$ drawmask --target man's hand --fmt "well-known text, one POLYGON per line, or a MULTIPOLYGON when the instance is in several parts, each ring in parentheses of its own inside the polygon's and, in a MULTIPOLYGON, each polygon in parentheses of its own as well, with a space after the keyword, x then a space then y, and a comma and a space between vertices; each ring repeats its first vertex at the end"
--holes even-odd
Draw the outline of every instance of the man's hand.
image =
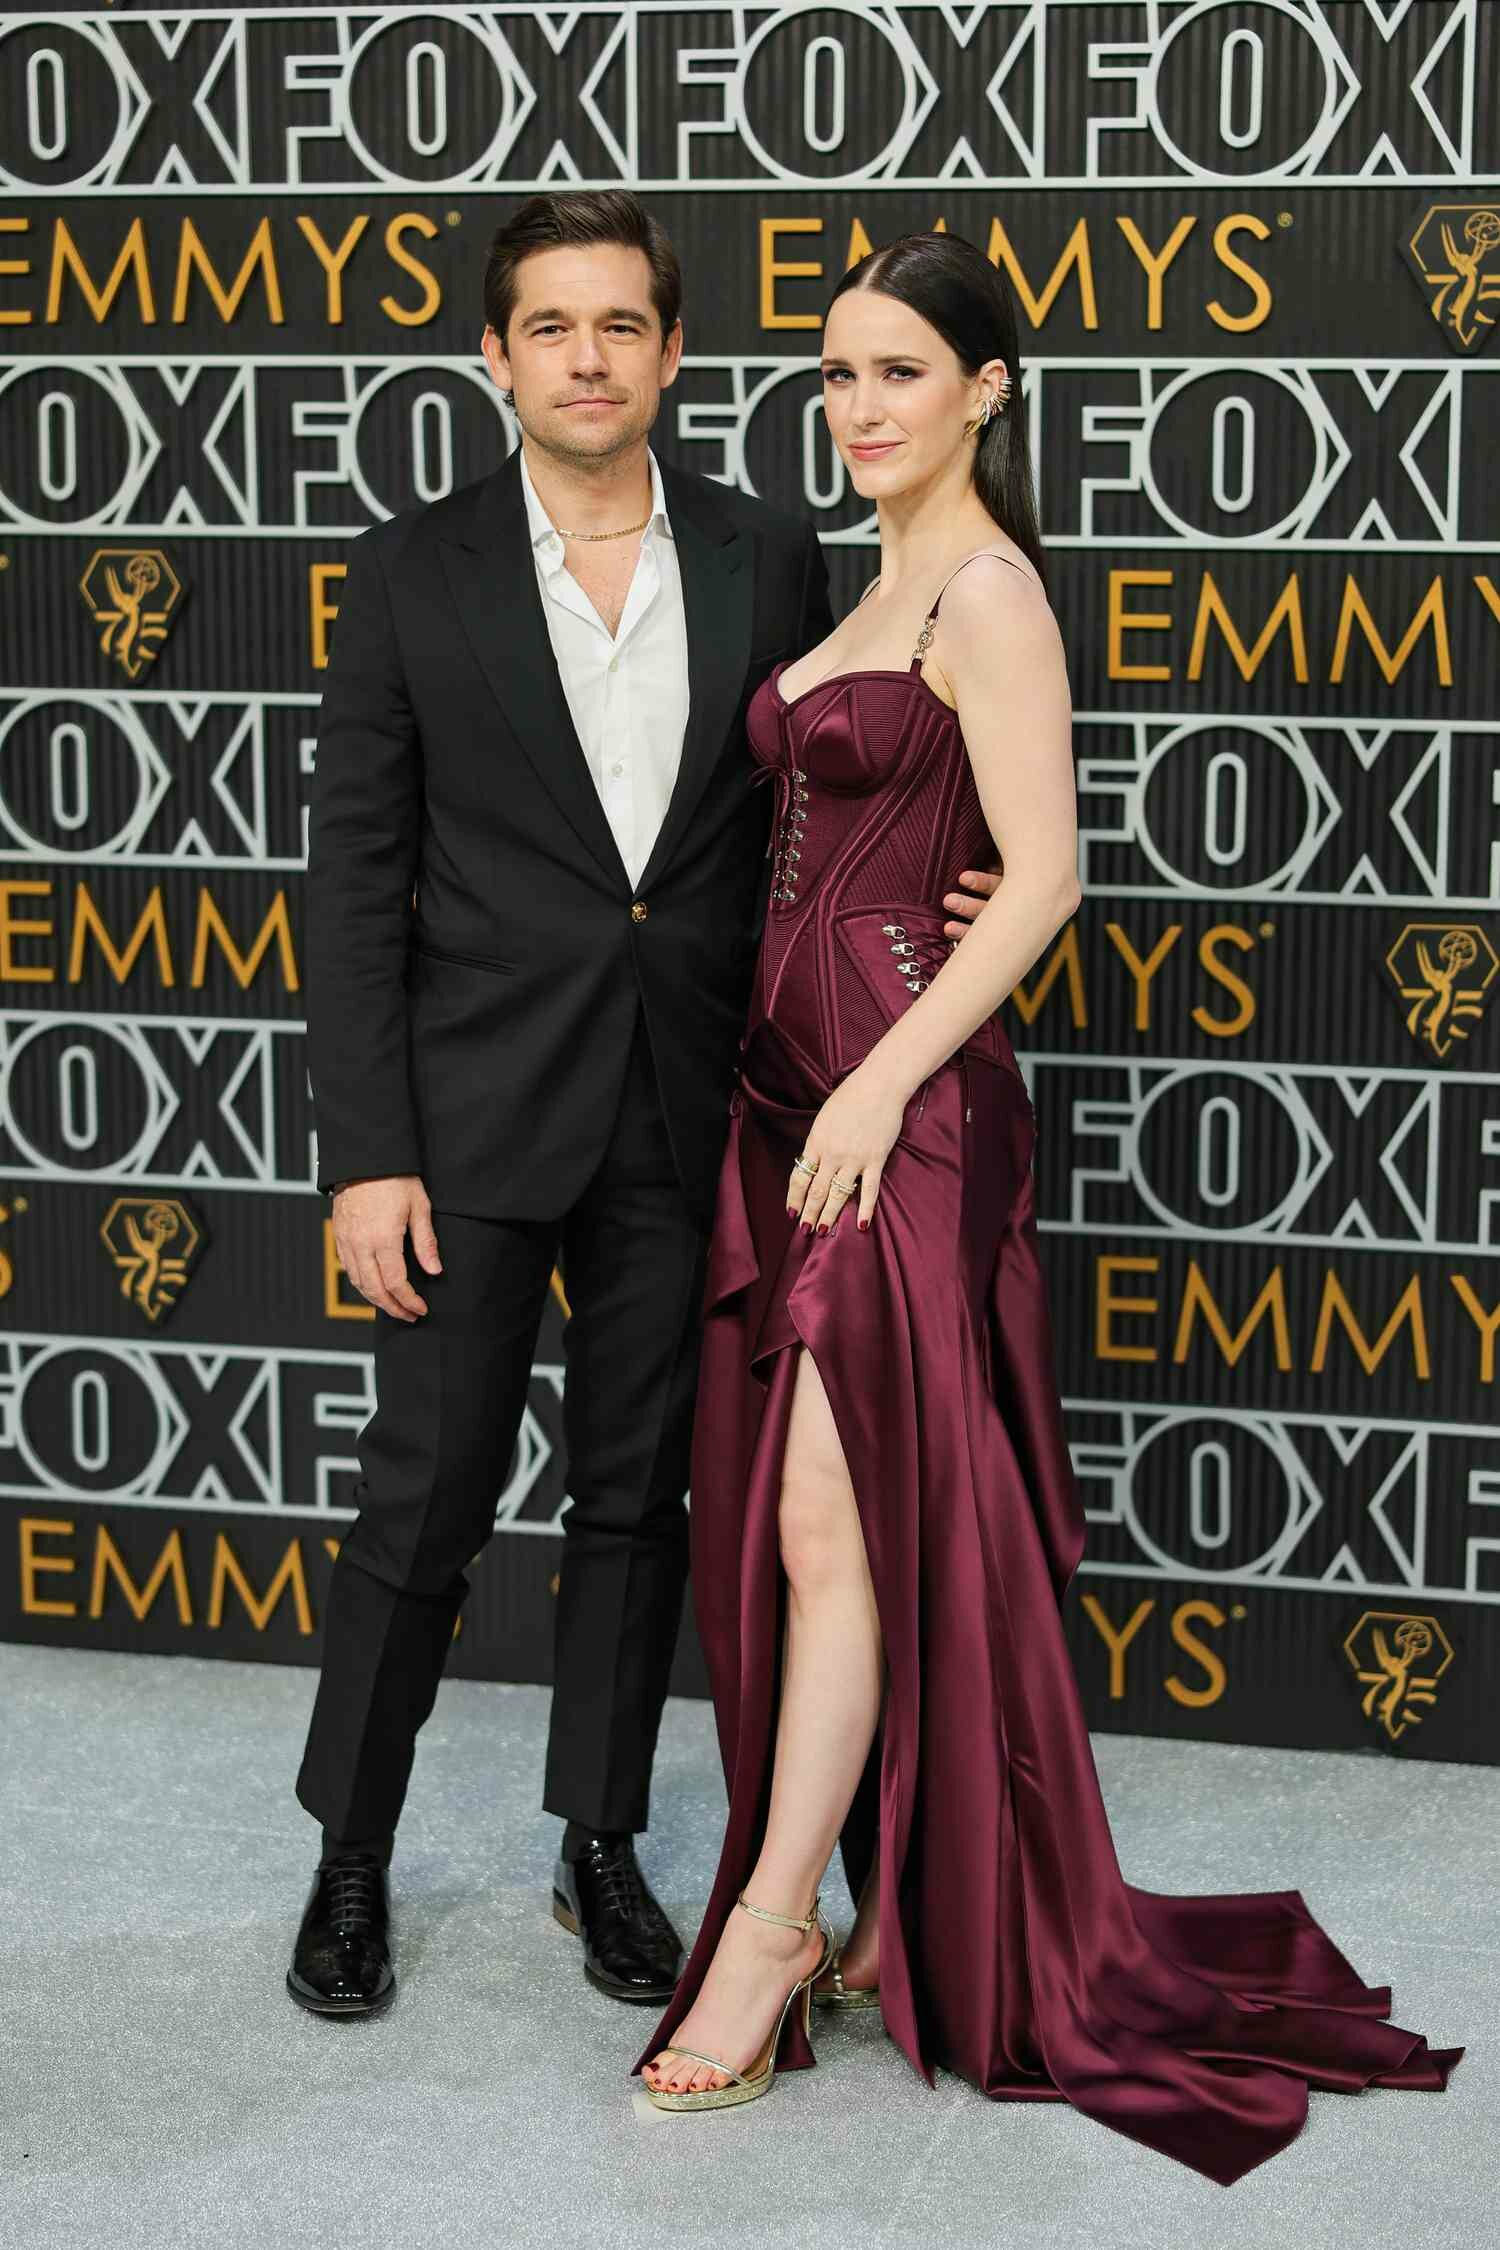
POLYGON ((402 1245, 409 1232, 413 1252, 424 1271, 437 1275, 442 1269, 427 1193, 418 1174, 358 1180, 340 1186, 333 1199, 334 1240, 343 1271, 366 1301, 408 1325, 429 1308, 408 1282, 402 1245))
POLYGON ((965 896, 961 890, 945 894, 943 904, 950 912, 963 916, 962 920, 945 922, 943 934, 951 939, 961 939, 999 887, 1002 877, 998 870, 983 872, 964 870, 957 879, 964 890, 977 895, 965 896))

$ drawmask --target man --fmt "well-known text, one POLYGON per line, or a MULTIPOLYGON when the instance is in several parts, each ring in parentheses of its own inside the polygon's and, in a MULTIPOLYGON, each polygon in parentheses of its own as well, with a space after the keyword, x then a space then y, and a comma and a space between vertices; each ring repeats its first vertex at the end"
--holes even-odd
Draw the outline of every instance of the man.
POLYGON ((544 1807, 565 1821, 553 1912, 582 1938, 585 1974, 615 1998, 661 2005, 681 1970, 681 1944, 635 1860, 687 1569, 685 1508, 703 1265, 764 890, 766 811, 742 738, 745 704, 772 664, 818 644, 833 626, 825 565, 809 524, 737 491, 656 462, 647 438, 681 358, 680 271, 668 240, 635 196, 615 191, 531 198, 494 237, 485 274, 483 357, 521 425, 520 451, 487 478, 369 530, 353 544, 322 702, 308 870, 309 1056, 324 1185, 343 1269, 375 1308, 376 1411, 361 1436, 361 1510, 332 1575, 321 1677, 297 1790, 324 1843, 287 1980, 294 1999, 320 2014, 368 2014, 394 1998, 387 1869, 419 1729, 431 1709, 474 1556, 488 1538, 520 1423, 540 1317, 556 1260, 570 1297, 564 1423, 572 1506, 565 1515, 544 1807))
POLYGON ((309 1049, 323 1186, 333 1186, 335 1238, 346 1273, 375 1307, 376 1410, 361 1439, 361 1511, 333 1573, 321 1679, 297 1794, 324 1827, 323 1855, 287 1981, 294 1997, 317 2012, 366 2013, 394 1997, 386 1872, 419 1727, 430 1711, 474 1555, 487 1539, 515 1441, 550 1275, 560 1255, 570 1301, 564 1417, 569 1479, 544 1806, 566 1822, 554 1910, 579 1931, 591 1980, 619 1998, 660 2003, 676 1982, 681 1946, 635 1862, 685 1578, 687 1473, 704 1247, 747 993, 767 831, 741 738, 745 702, 772 662, 816 644, 833 623, 819 546, 805 522, 654 460, 647 437, 681 358, 680 275, 669 242, 631 194, 533 197, 494 238, 485 277, 484 359, 521 424, 522 449, 489 478, 370 530, 352 549, 321 712, 308 879, 309 1049))

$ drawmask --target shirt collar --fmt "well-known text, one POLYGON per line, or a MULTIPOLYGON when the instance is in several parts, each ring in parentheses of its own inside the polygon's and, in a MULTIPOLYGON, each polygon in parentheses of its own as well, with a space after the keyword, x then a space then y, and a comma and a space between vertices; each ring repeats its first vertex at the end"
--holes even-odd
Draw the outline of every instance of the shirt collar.
MULTIPOLYGON (((564 545, 532 482, 523 445, 520 455, 520 476, 532 548, 545 563, 560 568, 564 545)), ((648 543, 654 535, 672 538, 672 529, 666 506, 663 481, 655 453, 648 448, 648 464, 651 484, 652 510, 643 538, 648 543)))

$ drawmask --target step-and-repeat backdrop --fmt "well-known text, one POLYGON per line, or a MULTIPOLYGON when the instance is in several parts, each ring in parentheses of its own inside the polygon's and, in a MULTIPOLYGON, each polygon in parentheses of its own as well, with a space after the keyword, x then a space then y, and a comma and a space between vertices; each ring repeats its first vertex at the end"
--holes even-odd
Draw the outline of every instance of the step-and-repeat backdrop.
MULTIPOLYGON (((1500 569, 1496 511, 1500 288, 1500 9, 1460 0, 890 0, 888 5, 635 5, 55 10, 0 19, 0 1633, 19 1640, 310 1662, 371 1403, 370 1319, 337 1273, 315 1173, 302 1027, 301 884, 319 691, 351 536, 391 512, 485 473, 516 439, 478 357, 483 259, 492 227, 532 187, 638 183, 678 243, 687 275, 687 361, 656 433, 666 456, 812 513, 846 605, 873 571, 873 529, 826 438, 815 370, 821 305, 847 262, 896 233, 940 224, 984 246, 1016 290, 1042 517, 1073 686, 1086 905, 1010 1004, 1042 1128, 1039 1189, 1071 1439, 1091 1522, 1068 1628, 1096 1725, 1481 1761, 1500 1756, 1500 1450, 1494 1431, 1500 1299, 1500 569)), ((544 1679, 568 1471, 560 1449, 561 1296, 542 1332, 526 1422, 453 1658, 470 1675, 544 1679)))

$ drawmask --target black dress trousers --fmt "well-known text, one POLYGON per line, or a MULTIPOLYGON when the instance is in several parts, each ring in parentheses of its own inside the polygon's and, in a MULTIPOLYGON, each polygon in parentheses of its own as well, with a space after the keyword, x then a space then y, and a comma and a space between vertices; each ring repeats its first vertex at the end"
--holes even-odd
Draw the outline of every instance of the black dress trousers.
POLYGON ((644 1023, 639 1018, 613 1133, 600 1168, 575 1206, 558 1219, 496 1221, 434 1211, 442 1274, 407 1268, 430 1310, 411 1325, 376 1312, 376 1410, 359 1439, 361 1511, 336 1560, 326 1618, 323 1666, 296 1794, 333 1835, 369 1838, 395 1830, 420 1729, 430 1712, 467 1585, 464 1570, 490 1536, 523 1411, 552 1266, 560 1259, 570 1305, 563 1409, 570 1496, 557 1601, 554 1682, 544 1790, 545 1810, 596 1829, 641 1830, 647 1825, 650 1772, 678 1627, 687 1566, 687 1491, 707 1234, 687 1206, 672 1160, 644 1023))

